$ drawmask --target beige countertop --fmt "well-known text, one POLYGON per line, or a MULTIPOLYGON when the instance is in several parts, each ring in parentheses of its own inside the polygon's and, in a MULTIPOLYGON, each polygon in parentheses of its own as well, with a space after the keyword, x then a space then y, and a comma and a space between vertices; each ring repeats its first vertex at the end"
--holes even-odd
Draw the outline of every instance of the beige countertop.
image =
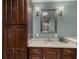
MULTIPOLYGON (((53 43, 52 41, 48 42, 50 41, 46 42, 46 40, 49 38, 32 38, 34 39, 30 39, 28 42, 28 47, 45 47, 58 48, 77 48, 77 43, 70 40, 67 40, 67 42, 61 42, 56 38, 51 38, 50 40, 54 39, 53 40, 53 43)), ((68 39, 68 38, 67 37, 67 39, 68 39)))

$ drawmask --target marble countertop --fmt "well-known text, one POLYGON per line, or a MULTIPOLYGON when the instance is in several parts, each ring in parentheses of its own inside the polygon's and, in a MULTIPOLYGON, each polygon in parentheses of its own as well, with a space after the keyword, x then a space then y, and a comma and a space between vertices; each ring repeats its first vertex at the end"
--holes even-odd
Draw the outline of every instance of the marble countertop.
MULTIPOLYGON (((28 47, 45 47, 58 48, 77 48, 77 43, 70 40, 66 40, 66 42, 60 42, 58 39, 54 38, 53 39, 53 41, 48 42, 50 41, 46 42, 47 38, 32 38, 34 39, 30 39, 28 42, 28 47)), ((52 39, 52 38, 50 39, 51 41, 52 39)), ((67 37, 67 39, 68 39, 68 38, 67 37)))

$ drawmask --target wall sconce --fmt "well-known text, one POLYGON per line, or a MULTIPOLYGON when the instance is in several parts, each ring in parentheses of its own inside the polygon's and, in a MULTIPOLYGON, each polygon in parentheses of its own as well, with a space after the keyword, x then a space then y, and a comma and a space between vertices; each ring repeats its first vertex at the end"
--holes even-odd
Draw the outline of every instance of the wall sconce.
POLYGON ((35 9, 36 13, 36 16, 39 16, 40 12, 40 8, 36 7, 35 9))
POLYGON ((64 7, 60 7, 58 10, 58 15, 61 16, 62 16, 64 11, 64 7))
POLYGON ((39 16, 39 11, 37 11, 36 14, 36 16, 39 16))
POLYGON ((62 11, 59 11, 59 16, 62 16, 62 11))

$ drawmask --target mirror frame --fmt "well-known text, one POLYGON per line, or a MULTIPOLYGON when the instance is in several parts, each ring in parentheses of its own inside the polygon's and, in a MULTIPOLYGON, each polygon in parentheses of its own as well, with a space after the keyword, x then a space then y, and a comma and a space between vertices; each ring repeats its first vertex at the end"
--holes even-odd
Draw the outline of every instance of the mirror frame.
POLYGON ((40 31, 41 33, 46 34, 56 34, 57 32, 57 15, 56 13, 55 22, 55 32, 44 32, 46 33, 42 32, 42 18, 43 20, 42 16, 43 18, 42 13, 44 11, 57 11, 57 9, 41 9, 41 15, 40 16, 41 22, 39 23, 41 23, 40 27, 41 25, 40 29, 41 27, 40 31))

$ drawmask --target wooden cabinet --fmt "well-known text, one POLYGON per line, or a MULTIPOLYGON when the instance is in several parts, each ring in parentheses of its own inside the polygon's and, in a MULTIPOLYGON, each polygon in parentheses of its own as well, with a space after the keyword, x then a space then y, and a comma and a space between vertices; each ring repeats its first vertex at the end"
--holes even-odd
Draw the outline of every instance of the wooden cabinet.
POLYGON ((60 59, 60 49, 48 48, 46 48, 42 51, 44 52, 43 57, 43 59, 60 59))
POLYGON ((4 3, 3 8, 4 9, 5 9, 3 13, 5 15, 4 22, 6 24, 27 24, 28 19, 27 14, 27 0, 4 0, 3 3, 4 3))
POLYGON ((77 59, 76 56, 77 58, 76 53, 76 49, 72 48, 37 48, 39 47, 36 48, 32 47, 34 48, 29 48, 29 59, 77 59))
POLYGON ((77 58, 77 53, 76 55, 77 50, 75 49, 68 48, 64 48, 63 50, 62 48, 62 59, 77 59, 76 56, 77 58))
POLYGON ((5 41, 7 41, 5 44, 5 51, 6 49, 5 54, 5 59, 27 59, 27 29, 26 28, 28 27, 22 26, 6 26, 5 28, 5 32, 4 32, 5 34, 4 38, 5 36, 5 41))
MULTIPOLYGON (((27 46, 28 32, 28 16, 27 15, 29 14, 27 10, 28 8, 27 9, 28 4, 27 6, 27 0, 2 0, 3 2, 3 21, 2 19, 3 23, 3 50, 2 48, 3 52, 3 59, 27 59, 27 46)), ((29 4, 31 2, 30 0, 29 4)))
POLYGON ((42 59, 42 48, 29 48, 29 59, 42 59))

